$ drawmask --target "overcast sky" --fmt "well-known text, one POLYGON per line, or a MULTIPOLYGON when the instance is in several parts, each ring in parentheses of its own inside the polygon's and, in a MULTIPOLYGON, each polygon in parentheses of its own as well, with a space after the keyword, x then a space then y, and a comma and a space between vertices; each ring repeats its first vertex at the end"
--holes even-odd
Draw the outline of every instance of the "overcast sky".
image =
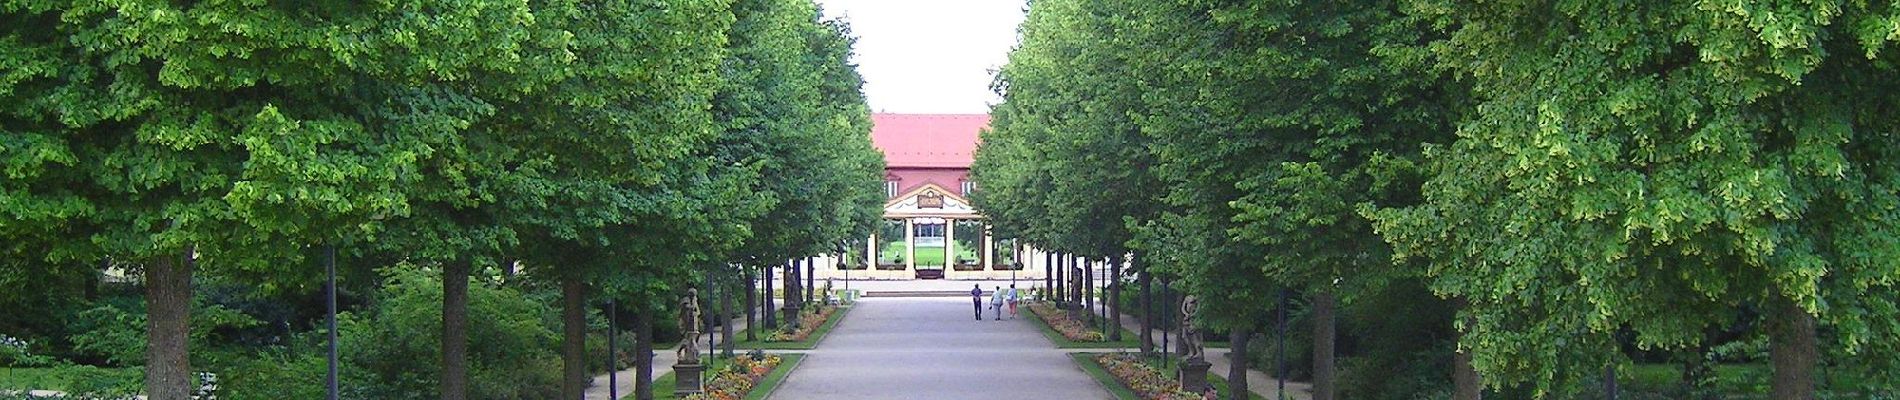
POLYGON ((828 17, 845 16, 857 37, 855 60, 866 82, 864 89, 873 112, 918 113, 987 113, 989 105, 1000 100, 988 89, 995 71, 1006 62, 1008 52, 1017 42, 1016 28, 1023 19, 1024 0, 818 0, 828 17))

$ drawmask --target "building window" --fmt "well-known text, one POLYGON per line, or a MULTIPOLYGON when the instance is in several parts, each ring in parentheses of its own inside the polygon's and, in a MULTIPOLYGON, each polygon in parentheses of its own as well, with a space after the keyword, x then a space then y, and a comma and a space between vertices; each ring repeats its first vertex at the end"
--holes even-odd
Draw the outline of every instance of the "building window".
POLYGON ((974 186, 974 182, 967 180, 962 180, 960 184, 961 184, 961 194, 964 196, 968 196, 972 193, 974 186))
POLYGON ((885 182, 885 187, 887 194, 887 198, 895 198, 898 194, 898 181, 891 179, 887 179, 885 182))

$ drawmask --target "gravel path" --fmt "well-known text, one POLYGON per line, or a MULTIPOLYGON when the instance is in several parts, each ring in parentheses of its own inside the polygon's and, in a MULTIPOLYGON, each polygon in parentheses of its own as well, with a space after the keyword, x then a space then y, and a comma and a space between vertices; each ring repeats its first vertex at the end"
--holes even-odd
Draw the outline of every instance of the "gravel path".
POLYGON ((861 300, 770 397, 775 400, 838 399, 1112 399, 1109 393, 1077 367, 1065 352, 1057 350, 1026 320, 974 320, 969 298, 868 298, 861 300))

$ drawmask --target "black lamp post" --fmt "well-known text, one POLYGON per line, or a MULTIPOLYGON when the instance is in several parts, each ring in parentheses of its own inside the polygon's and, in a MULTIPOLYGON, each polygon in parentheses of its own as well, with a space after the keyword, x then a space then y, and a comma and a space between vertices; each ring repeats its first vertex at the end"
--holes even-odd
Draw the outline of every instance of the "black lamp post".
POLYGON ((336 249, 334 245, 327 245, 324 249, 324 261, 327 276, 326 285, 326 297, 327 309, 326 322, 328 330, 328 361, 326 381, 327 399, 332 400, 337 400, 339 395, 338 388, 338 341, 336 316, 337 312, 336 257, 336 249))

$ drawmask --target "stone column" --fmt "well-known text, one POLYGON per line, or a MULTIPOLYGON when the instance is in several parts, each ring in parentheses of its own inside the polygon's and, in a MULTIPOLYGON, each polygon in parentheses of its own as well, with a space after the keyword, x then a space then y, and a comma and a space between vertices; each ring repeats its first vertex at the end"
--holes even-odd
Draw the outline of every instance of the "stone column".
POLYGON ((906 254, 905 258, 906 268, 914 274, 916 269, 915 244, 915 238, 914 223, 912 218, 905 218, 905 232, 906 254))
POLYGON ((992 235, 991 237, 989 226, 985 223, 983 230, 982 250, 980 252, 979 256, 981 260, 981 267, 985 270, 994 270, 994 259, 996 253, 992 235))
POLYGON ((945 274, 945 279, 949 278, 949 272, 955 270, 956 262, 954 232, 955 220, 947 218, 945 218, 944 244, 945 274))

